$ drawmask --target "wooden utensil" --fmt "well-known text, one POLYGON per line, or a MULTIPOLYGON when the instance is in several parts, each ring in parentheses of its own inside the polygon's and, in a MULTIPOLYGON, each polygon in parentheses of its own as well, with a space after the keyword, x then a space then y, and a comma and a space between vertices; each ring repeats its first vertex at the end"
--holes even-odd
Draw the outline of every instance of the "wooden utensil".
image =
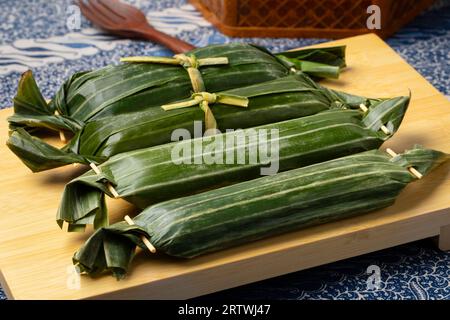
POLYGON ((146 39, 160 44, 170 49, 175 53, 180 53, 192 50, 196 47, 184 41, 161 32, 157 30, 149 24, 143 12, 136 8, 128 4, 123 3, 117 0, 79 0, 78 4, 83 15, 97 26, 111 33, 129 38, 137 38, 146 39))

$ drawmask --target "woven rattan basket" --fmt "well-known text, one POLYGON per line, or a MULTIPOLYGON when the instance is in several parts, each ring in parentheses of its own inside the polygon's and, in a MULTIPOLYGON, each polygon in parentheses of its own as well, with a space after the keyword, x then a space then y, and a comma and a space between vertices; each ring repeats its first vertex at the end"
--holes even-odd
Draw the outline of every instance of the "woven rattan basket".
POLYGON ((372 32, 376 33, 382 37, 386 37, 395 32, 431 4, 434 0, 190 0, 193 5, 202 12, 205 17, 225 34, 238 37, 309 37, 338 38, 372 32), (367 13, 367 8, 372 5, 378 5, 381 13, 381 29, 367 29, 367 21, 371 13, 367 13))

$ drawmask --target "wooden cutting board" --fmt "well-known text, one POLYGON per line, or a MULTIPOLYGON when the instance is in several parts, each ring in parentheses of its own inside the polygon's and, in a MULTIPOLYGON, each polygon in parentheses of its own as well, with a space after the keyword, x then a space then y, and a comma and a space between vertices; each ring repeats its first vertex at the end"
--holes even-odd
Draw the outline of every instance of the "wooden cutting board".
MULTIPOLYGON (((442 166, 424 179, 410 184, 397 200, 396 204, 386 209, 362 216, 275 237, 191 260, 180 260, 140 251, 134 261, 131 273, 127 279, 119 281, 108 275, 93 279, 73 273, 71 258, 89 234, 64 233, 55 223, 55 216, 64 185, 83 169, 69 166, 33 175, 6 147, 7 129, 6 117, 12 113, 10 109, 0 111, 0 191, 0 258, 1 284, 9 298, 20 299, 149 298, 189 298, 308 268, 424 238, 441 234, 440 247, 450 249, 450 193, 449 164, 442 166)), ((348 68, 339 80, 323 82, 328 86, 357 94, 376 97, 387 97, 412 93, 412 102, 399 132, 386 145, 400 152, 416 143, 450 153, 450 102, 389 47, 375 35, 365 35, 332 42, 324 45, 346 44, 348 48, 348 68)), ((126 214, 134 214, 133 207, 121 200, 109 200, 113 221, 118 221, 126 214)))

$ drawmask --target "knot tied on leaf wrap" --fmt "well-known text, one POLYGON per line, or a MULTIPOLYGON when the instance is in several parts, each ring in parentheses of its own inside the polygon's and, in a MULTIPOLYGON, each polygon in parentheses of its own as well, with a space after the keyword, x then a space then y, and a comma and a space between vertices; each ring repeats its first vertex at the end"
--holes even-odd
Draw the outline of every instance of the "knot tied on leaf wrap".
POLYGON ((177 60, 179 64, 183 66, 185 68, 197 68, 199 67, 199 63, 195 55, 190 55, 190 56, 183 54, 178 54, 173 56, 173 58, 177 60))
POLYGON ((217 123, 213 114, 209 106, 210 103, 220 103, 226 105, 241 107, 248 107, 249 99, 245 97, 235 95, 227 94, 219 94, 204 92, 193 93, 190 100, 160 106, 166 111, 194 106, 198 104, 205 114, 205 130, 206 136, 217 129, 217 123))
POLYGON ((198 68, 202 66, 219 65, 228 64, 229 62, 227 57, 221 57, 209 58, 197 59, 194 54, 187 55, 183 54, 178 54, 173 56, 173 58, 161 57, 131 57, 123 58, 119 61, 124 62, 131 62, 150 63, 173 64, 178 64, 184 67, 187 71, 191 81, 192 87, 194 92, 200 92, 206 90, 202 76, 198 68))

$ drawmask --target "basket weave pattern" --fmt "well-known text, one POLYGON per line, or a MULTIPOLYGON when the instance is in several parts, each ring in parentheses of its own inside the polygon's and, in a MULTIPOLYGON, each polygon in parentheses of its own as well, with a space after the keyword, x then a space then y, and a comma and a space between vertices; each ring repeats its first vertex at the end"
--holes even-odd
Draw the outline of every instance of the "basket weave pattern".
POLYGON ((223 32, 232 36, 262 36, 261 32, 266 36, 314 36, 339 37, 360 34, 370 32, 376 32, 382 36, 386 36, 394 32, 431 4, 433 0, 300 0, 190 0, 205 16, 223 32), (381 14, 382 30, 368 30, 366 24, 368 17, 367 8, 374 4, 381 8, 381 14))
POLYGON ((370 5, 371 0, 353 0, 349 6, 349 0, 343 0, 319 1, 304 0, 300 1, 296 0, 275 1, 269 0, 256 1, 248 0, 242 0, 240 3, 240 9, 238 13, 238 25, 245 27, 271 27, 294 28, 359 28, 364 27, 367 17, 366 11, 361 11, 360 7, 366 7, 370 5))

